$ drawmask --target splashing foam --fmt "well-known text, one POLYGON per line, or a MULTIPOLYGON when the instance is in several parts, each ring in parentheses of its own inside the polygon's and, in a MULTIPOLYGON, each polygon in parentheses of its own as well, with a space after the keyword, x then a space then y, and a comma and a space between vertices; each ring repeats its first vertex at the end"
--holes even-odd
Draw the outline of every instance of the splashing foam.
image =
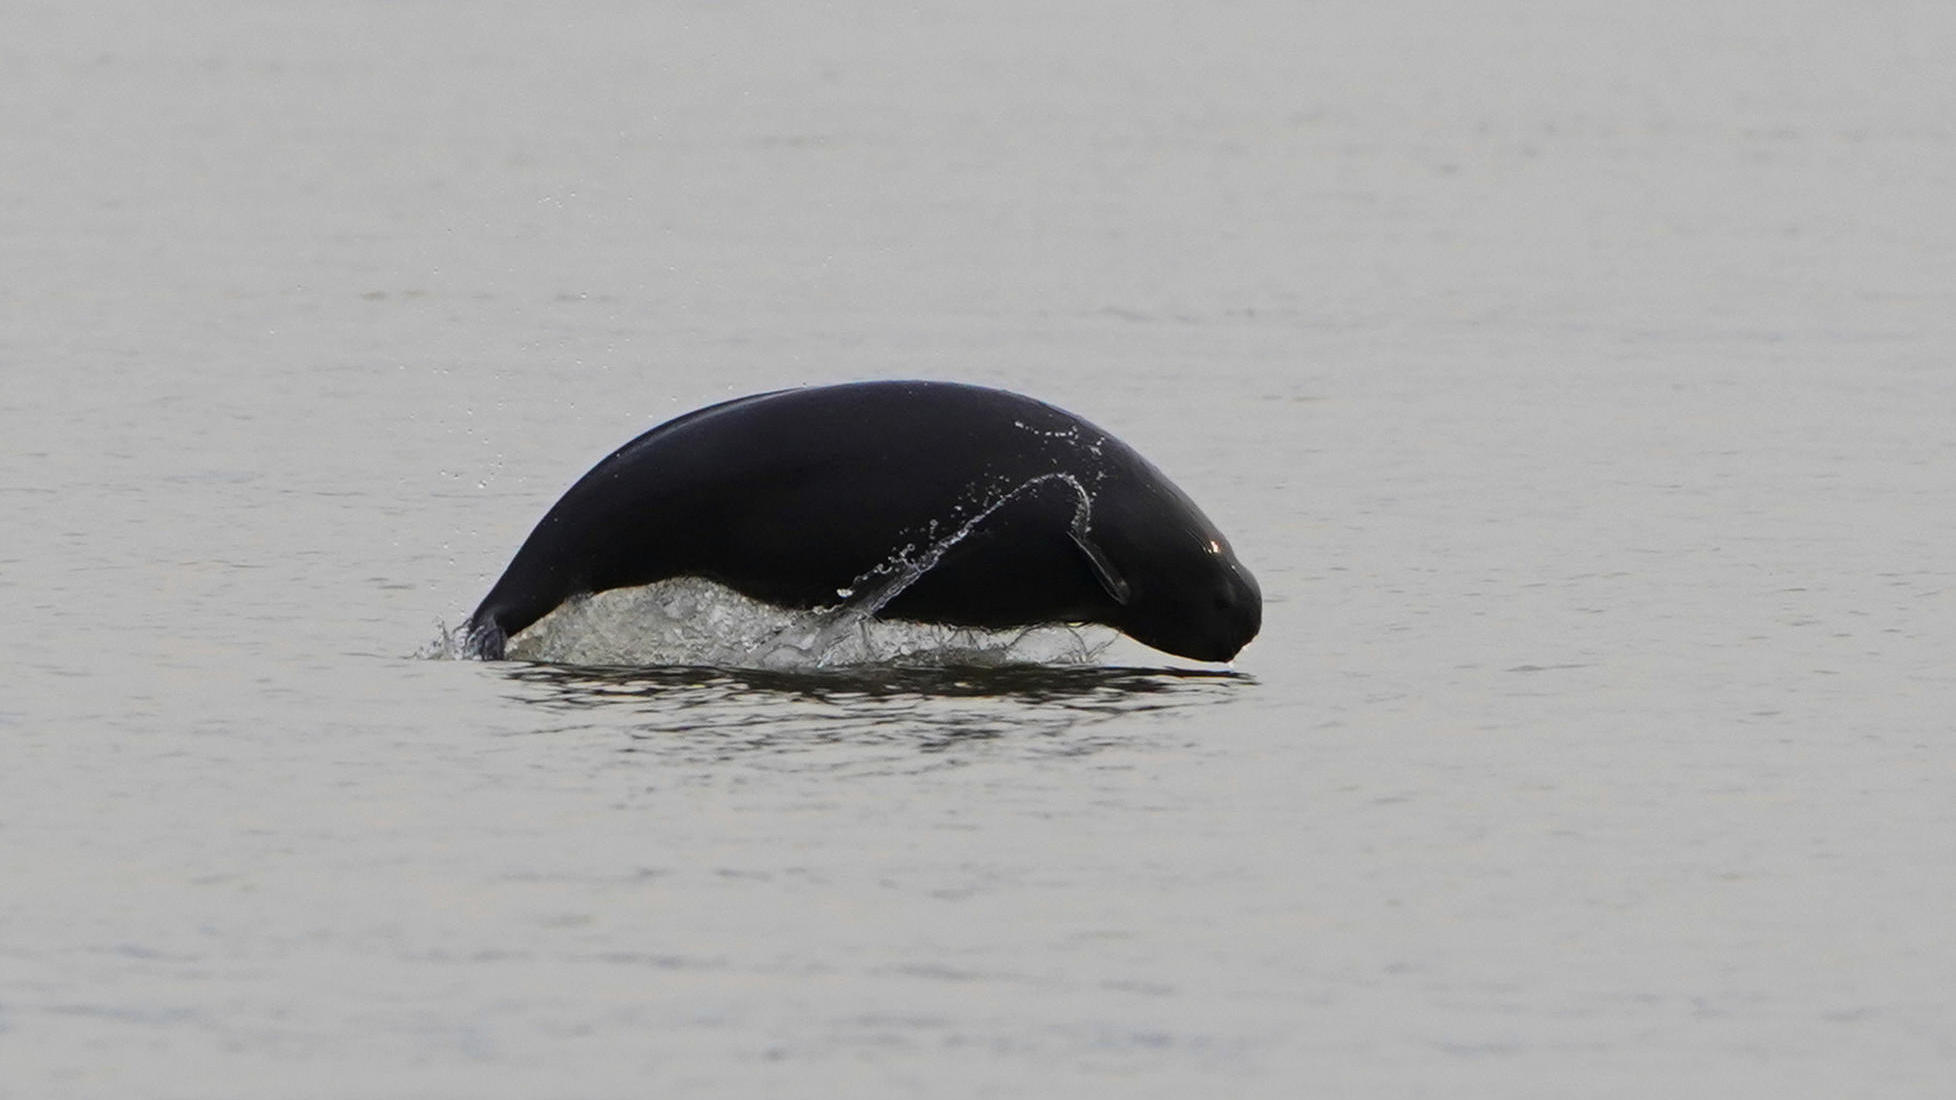
POLYGON ((967 666, 1092 663, 1113 640, 1111 629, 1052 625, 1001 631, 869 618, 852 605, 802 612, 754 601, 710 580, 684 576, 641 587, 612 590, 566 603, 508 642, 508 658, 562 664, 633 666, 686 665, 779 670, 832 668, 862 665, 967 666))
MULTIPOLYGON (((875 618, 877 612, 917 580, 999 508, 1037 486, 1058 480, 1077 494, 1071 530, 1083 543, 1091 529, 1091 493, 1071 474, 1039 475, 991 498, 953 531, 913 557, 913 545, 837 594, 843 604, 801 612, 755 601, 705 578, 683 577, 580 597, 567 602, 510 640, 505 653, 511 659, 564 664, 628 666, 688 665, 777 670, 817 669, 872 665, 947 666, 1072 665, 1093 663, 1117 636, 1111 628, 1054 624, 999 630, 875 618)), ((450 658, 463 655, 463 632, 444 630, 425 655, 450 658)))

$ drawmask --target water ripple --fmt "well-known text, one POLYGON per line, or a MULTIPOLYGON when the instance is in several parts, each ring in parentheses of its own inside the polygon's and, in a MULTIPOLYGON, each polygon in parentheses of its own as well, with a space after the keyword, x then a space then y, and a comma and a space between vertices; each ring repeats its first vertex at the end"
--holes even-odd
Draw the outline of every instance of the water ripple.
POLYGON ((626 736, 625 752, 647 752, 696 760, 808 752, 825 747, 901 747, 909 752, 939 754, 992 741, 1041 755, 1081 755, 1150 735, 1160 715, 1228 702, 1256 681, 1229 671, 1105 667, 895 668, 781 672, 717 668, 601 668, 536 664, 507 670, 511 698, 574 722, 552 725, 555 730, 603 728, 626 736))

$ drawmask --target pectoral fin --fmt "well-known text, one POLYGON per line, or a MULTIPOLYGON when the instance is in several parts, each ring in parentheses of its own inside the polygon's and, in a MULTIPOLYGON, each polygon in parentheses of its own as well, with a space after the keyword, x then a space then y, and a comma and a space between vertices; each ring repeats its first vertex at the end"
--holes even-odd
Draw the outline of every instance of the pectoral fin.
POLYGON ((1076 529, 1070 532, 1072 540, 1086 556, 1098 580, 1117 604, 1124 606, 1128 604, 1132 592, 1129 585, 1099 547, 1092 540, 1088 534, 1076 529))

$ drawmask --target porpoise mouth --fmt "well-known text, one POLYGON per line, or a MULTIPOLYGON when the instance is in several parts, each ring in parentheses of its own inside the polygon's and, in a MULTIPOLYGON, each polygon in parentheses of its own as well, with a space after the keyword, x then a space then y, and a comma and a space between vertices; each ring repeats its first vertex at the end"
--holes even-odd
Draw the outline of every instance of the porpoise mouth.
POLYGON ((1203 660, 1226 662, 1232 660, 1260 632, 1262 603, 1260 589, 1253 577, 1239 566, 1230 571, 1227 584, 1213 598, 1216 616, 1208 636, 1201 645, 1203 651, 1198 654, 1186 654, 1203 660))

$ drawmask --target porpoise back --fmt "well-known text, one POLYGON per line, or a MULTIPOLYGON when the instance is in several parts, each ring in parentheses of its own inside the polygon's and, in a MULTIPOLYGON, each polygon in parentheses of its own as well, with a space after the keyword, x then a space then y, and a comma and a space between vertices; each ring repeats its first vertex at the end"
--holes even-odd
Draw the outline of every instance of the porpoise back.
POLYGON ((1106 624, 1164 651, 1200 660, 1229 661, 1260 628, 1261 592, 1219 531, 1179 489, 1130 447, 1079 417, 1021 394, 957 383, 906 381, 853 383, 764 393, 705 407, 653 428, 597 463, 545 514, 469 621, 469 647, 477 656, 500 659, 507 640, 574 596, 683 576, 707 577, 756 600, 791 608, 831 607, 894 579, 876 615, 984 628, 1065 622, 1106 624))

